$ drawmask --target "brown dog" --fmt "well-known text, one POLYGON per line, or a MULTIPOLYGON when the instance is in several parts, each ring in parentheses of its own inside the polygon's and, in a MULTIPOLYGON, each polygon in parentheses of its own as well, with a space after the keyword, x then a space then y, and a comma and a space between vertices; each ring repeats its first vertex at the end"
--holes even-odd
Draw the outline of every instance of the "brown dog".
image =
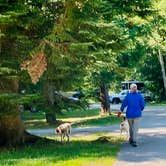
POLYGON ((67 142, 69 142, 70 135, 71 131, 71 124, 69 123, 64 123, 62 124, 56 128, 56 133, 61 136, 61 141, 62 143, 65 139, 66 136, 67 138, 67 142))

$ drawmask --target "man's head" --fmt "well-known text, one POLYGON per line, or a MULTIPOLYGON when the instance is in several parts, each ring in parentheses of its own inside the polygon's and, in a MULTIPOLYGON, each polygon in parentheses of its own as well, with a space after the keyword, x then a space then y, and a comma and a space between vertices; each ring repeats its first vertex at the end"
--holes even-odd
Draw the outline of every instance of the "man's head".
POLYGON ((135 84, 131 84, 130 86, 130 90, 132 93, 137 91, 137 85, 135 84))

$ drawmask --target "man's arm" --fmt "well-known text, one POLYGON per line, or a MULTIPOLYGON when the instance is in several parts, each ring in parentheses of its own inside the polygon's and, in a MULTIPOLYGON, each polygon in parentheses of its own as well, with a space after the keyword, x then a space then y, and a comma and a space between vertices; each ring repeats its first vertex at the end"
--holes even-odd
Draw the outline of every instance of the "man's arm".
POLYGON ((143 110, 145 106, 145 101, 142 95, 140 93, 140 107, 142 111, 143 111, 143 110))
POLYGON ((120 109, 120 110, 117 115, 119 118, 121 115, 121 114, 126 106, 127 106, 128 102, 128 93, 127 95, 123 101, 121 106, 120 109))
POLYGON ((123 101, 121 107, 120 106, 120 111, 123 112, 124 108, 127 106, 128 102, 128 93, 127 95, 123 101))

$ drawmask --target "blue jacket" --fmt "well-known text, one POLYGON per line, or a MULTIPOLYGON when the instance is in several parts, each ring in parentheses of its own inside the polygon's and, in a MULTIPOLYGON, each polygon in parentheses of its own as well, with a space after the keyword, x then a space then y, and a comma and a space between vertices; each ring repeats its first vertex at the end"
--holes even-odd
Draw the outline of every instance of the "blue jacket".
POLYGON ((145 102, 144 99, 140 93, 136 92, 132 93, 128 93, 124 100, 123 101, 120 109, 123 113, 124 108, 127 107, 126 113, 126 117, 129 118, 135 118, 140 117, 142 116, 142 112, 145 106, 145 102))

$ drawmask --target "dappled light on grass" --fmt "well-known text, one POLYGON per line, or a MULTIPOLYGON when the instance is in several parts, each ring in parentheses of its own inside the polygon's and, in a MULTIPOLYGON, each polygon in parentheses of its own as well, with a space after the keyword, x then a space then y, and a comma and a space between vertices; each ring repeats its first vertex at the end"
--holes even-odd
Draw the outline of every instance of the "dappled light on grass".
POLYGON ((24 122, 26 128, 43 128, 43 124, 46 124, 44 126, 45 128, 49 128, 50 127, 48 123, 47 124, 45 119, 41 119, 39 120, 28 120, 24 122))
POLYGON ((89 110, 80 110, 64 111, 62 115, 58 115, 58 118, 56 123, 52 125, 49 125, 46 121, 44 112, 41 111, 36 113, 26 112, 22 112, 22 118, 24 122, 26 128, 41 128, 39 129, 46 128, 54 128, 58 126, 59 124, 67 122, 76 123, 72 126, 75 127, 81 127, 94 126, 111 125, 119 123, 121 119, 117 117, 115 113, 113 113, 110 115, 99 115, 99 109, 91 109, 89 110))
POLYGON ((21 114, 22 119, 25 120, 37 120, 35 119, 41 120, 45 119, 45 112, 44 111, 34 112, 26 111, 22 111, 21 114))
POLYGON ((70 118, 68 117, 72 118, 77 117, 77 118, 86 117, 99 115, 100 111, 100 109, 91 109, 83 110, 78 109, 74 110, 66 111, 65 110, 61 113, 64 113, 60 115, 59 113, 58 118, 61 118, 59 119, 64 118, 70 118))
POLYGON ((93 160, 95 159, 90 157, 88 158, 78 158, 74 160, 73 159, 66 161, 62 161, 56 164, 56 166, 63 166, 61 165, 70 166, 108 166, 112 165, 115 160, 115 158, 111 157, 113 158, 107 157, 101 157, 95 160, 93 160))
POLYGON ((109 135, 102 135, 100 132, 100 136, 96 134, 90 136, 86 136, 82 138, 73 138, 70 143, 65 143, 61 144, 60 142, 50 143, 43 142, 39 142, 33 145, 29 145, 21 147, 18 147, 14 149, 4 150, 1 151, 0 157, 1 165, 4 166, 12 165, 21 166, 21 165, 28 166, 33 165, 38 166, 42 166, 46 165, 50 166, 54 165, 55 166, 65 166, 70 165, 68 166, 96 165, 107 166, 107 165, 111 166, 113 162, 116 158, 117 152, 119 151, 119 147, 123 140, 119 138, 113 137, 109 135), (105 142, 100 141, 100 137, 101 137, 106 137, 107 141, 105 142))
POLYGON ((113 115, 100 116, 94 117, 96 118, 91 118, 87 119, 84 121, 79 122, 74 125, 74 127, 80 127, 95 126, 104 126, 116 124, 120 123, 121 119, 119 118, 117 118, 116 114, 111 114, 113 115))

